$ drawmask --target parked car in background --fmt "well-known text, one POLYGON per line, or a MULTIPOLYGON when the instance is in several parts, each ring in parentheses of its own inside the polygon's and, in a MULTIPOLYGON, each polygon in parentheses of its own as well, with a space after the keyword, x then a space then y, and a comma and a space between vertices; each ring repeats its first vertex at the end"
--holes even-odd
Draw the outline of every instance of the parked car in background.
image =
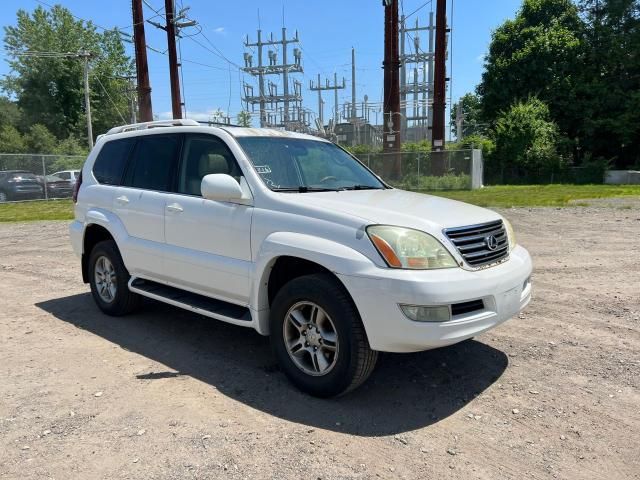
POLYGON ((54 175, 47 175, 46 177, 40 176, 37 177, 39 182, 43 187, 43 198, 68 198, 72 196, 74 187, 74 183, 54 175), (46 189, 45 186, 45 181, 46 183, 46 189))
POLYGON ((43 187, 38 181, 36 175, 31 172, 20 170, 9 170, 5 171, 0 171, 0 202, 16 200, 22 200, 39 199, 43 198, 43 187))
POLYGON ((64 170, 62 171, 55 172, 51 174, 51 175, 67 181, 72 185, 76 185, 75 184, 80 174, 80 170, 64 170))

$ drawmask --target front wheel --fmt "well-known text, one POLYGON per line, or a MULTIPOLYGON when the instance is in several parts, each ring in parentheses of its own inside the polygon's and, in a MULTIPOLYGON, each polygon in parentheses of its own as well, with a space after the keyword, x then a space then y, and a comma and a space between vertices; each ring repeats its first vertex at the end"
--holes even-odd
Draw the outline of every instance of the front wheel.
POLYGON ((377 358, 377 352, 370 349, 363 325, 355 305, 342 285, 330 274, 314 274, 296 278, 285 285, 278 293, 272 304, 270 322, 272 349, 283 371, 292 383, 302 391, 318 397, 330 397, 344 394, 362 384, 373 371, 377 358))
POLYGON ((128 289, 129 273, 126 269, 116 244, 113 240, 106 240, 96 244, 91 252, 89 260, 89 278, 92 295, 98 307, 105 313, 112 316, 122 316, 134 310, 140 302, 141 297, 128 289))

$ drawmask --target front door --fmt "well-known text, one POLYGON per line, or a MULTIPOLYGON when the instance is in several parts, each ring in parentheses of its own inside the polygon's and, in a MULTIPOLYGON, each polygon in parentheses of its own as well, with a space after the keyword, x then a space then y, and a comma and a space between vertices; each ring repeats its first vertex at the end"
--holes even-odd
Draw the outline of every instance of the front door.
POLYGON ((164 209, 166 249, 165 264, 170 284, 239 304, 249 304, 249 277, 251 265, 250 235, 253 206, 207 200, 201 197, 201 180, 205 175, 216 173, 229 174, 239 181, 242 173, 232 153, 222 140, 211 134, 186 134, 177 174, 176 193, 167 195, 164 209))

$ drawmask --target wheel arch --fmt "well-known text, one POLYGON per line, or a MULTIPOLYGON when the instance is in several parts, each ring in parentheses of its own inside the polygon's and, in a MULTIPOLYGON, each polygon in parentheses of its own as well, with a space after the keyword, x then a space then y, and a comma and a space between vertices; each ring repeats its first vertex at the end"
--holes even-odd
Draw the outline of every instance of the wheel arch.
POLYGON ((270 235, 262 244, 255 266, 253 285, 251 290, 250 307, 253 311, 256 330, 263 335, 269 335, 269 323, 270 305, 280 288, 293 279, 304 275, 316 273, 326 273, 334 277, 351 298, 351 294, 344 283, 338 277, 338 273, 355 273, 362 268, 371 266, 371 261, 361 253, 345 245, 329 240, 298 233, 278 232, 270 235))

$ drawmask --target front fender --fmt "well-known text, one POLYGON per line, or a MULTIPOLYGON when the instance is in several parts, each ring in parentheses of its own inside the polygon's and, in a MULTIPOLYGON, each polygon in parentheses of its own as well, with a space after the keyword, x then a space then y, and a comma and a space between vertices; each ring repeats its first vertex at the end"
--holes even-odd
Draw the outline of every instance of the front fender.
POLYGON ((365 255, 347 246, 324 238, 293 232, 274 232, 265 238, 259 249, 254 265, 253 280, 250 297, 250 307, 256 320, 256 328, 259 333, 265 335, 269 335, 269 316, 268 283, 271 270, 278 258, 283 256, 300 258, 317 264, 336 274, 344 274, 355 275, 371 267, 372 263, 365 255))

